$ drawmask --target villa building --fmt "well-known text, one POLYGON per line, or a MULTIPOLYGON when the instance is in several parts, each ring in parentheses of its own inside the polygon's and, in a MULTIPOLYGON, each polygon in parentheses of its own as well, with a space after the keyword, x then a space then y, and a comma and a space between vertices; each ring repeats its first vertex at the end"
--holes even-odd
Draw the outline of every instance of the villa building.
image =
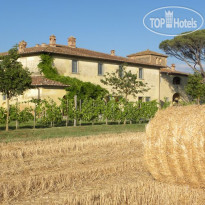
MULTIPOLYGON (((171 102, 181 100, 187 101, 189 97, 185 94, 184 87, 187 82, 187 78, 188 74, 177 71, 176 72, 174 64, 170 67, 167 66, 167 56, 153 51, 148 50, 128 55, 126 57, 122 57, 115 55, 115 50, 111 50, 110 54, 103 53, 76 47, 76 38, 71 36, 68 39, 67 45, 60 45, 56 43, 56 36, 50 35, 49 44, 42 43, 41 45, 37 44, 35 47, 27 47, 27 43, 24 41, 19 42, 19 52, 20 56, 19 60, 25 68, 28 68, 32 74, 32 88, 24 93, 24 95, 18 97, 18 101, 25 101, 33 98, 40 99, 38 98, 44 99, 49 97, 58 102, 58 98, 62 98, 66 93, 65 89, 66 85, 47 79, 40 74, 38 67, 40 60, 40 54, 49 54, 53 56, 54 60, 54 65, 57 69, 58 73, 65 76, 75 77, 83 81, 89 82, 100 85, 111 91, 111 88, 101 83, 101 78, 102 80, 105 73, 115 71, 124 64, 126 64, 126 69, 137 75, 139 80, 141 80, 146 83, 150 89, 146 92, 137 96, 137 98, 130 97, 129 101, 136 101, 141 100, 145 101, 156 100, 161 103, 167 100, 171 102)), ((5 96, 0 96, 0 105, 4 105, 6 102, 5 96)), ((6 56, 7 52, 0 54, 6 56)))

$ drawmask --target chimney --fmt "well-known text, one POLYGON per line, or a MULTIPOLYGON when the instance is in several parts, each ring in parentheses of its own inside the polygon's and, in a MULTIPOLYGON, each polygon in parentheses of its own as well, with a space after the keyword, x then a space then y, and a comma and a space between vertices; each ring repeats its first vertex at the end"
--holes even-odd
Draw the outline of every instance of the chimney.
POLYGON ((175 64, 171 64, 171 70, 174 71, 175 71, 175 66, 176 68, 175 64))
POLYGON ((46 43, 42 43, 41 46, 42 47, 47 47, 47 44, 46 43))
POLYGON ((76 38, 72 36, 71 35, 68 39, 68 46, 74 48, 76 48, 76 38))
POLYGON ((49 39, 49 42, 50 46, 55 47, 56 47, 56 36, 55 35, 51 35, 49 39))
POLYGON ((19 52, 24 52, 25 49, 27 45, 27 44, 24 40, 20 42, 19 43, 19 50, 18 48, 19 52))
POLYGON ((114 56, 115 56, 115 50, 111 50, 111 55, 114 56))

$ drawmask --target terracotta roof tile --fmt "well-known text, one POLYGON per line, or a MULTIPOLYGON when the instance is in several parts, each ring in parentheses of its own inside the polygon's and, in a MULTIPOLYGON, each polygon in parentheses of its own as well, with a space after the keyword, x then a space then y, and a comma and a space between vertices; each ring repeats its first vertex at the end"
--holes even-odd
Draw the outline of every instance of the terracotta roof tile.
POLYGON ((46 86, 61 87, 67 87, 70 85, 66 85, 62 83, 52 80, 46 78, 42 76, 32 76, 32 81, 31 85, 34 86, 46 86))
POLYGON ((189 74, 190 73, 186 73, 175 70, 171 70, 171 68, 164 68, 160 69, 161 74, 162 73, 166 73, 172 75, 181 75, 188 76, 189 74))
POLYGON ((129 57, 137 56, 148 55, 155 55, 159 56, 168 57, 168 56, 163 54, 152 51, 148 49, 145 51, 143 51, 128 55, 126 56, 129 57))
MULTIPOLYGON (((36 54, 43 53, 47 53, 60 54, 69 56, 73 56, 89 58, 100 60, 105 60, 112 61, 120 63, 128 63, 140 65, 151 65, 160 68, 163 66, 159 65, 153 64, 146 62, 146 63, 139 60, 133 59, 128 58, 119 56, 115 56, 108 54, 100 52, 90 50, 82 48, 72 48, 68 46, 62 45, 57 44, 56 47, 52 47, 47 44, 45 47, 40 46, 38 47, 34 47, 26 48, 25 47, 24 52, 19 53, 22 55, 36 54)), ((3 52, 5 53, 0 53, 0 55, 7 55, 7 52, 3 52)))

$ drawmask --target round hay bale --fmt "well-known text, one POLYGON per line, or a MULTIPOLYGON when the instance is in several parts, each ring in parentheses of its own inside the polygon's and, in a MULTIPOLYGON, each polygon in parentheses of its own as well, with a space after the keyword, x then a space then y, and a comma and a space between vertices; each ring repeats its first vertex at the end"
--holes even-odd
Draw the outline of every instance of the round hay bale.
POLYGON ((145 146, 145 159, 147 167, 150 172, 155 179, 160 181, 167 182, 190 185, 196 187, 205 187, 205 106, 195 105, 179 107, 170 107, 164 110, 160 110, 147 126, 146 131, 147 136, 145 146))

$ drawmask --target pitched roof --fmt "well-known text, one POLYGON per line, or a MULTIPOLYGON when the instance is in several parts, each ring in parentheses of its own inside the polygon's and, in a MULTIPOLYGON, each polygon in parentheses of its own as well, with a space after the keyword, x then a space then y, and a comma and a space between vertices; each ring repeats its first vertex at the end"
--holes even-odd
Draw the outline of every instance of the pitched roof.
POLYGON ((66 85, 62 83, 52 80, 48 79, 43 76, 32 76, 32 81, 31 86, 46 86, 61 87, 67 87, 70 85, 66 85))
MULTIPOLYGON (((104 60, 116 62, 121 63, 127 63, 141 65, 149 65, 154 66, 160 68, 163 66, 159 65, 158 65, 146 62, 146 63, 136 59, 132 59, 124 57, 119 56, 115 56, 108 54, 100 52, 90 50, 82 48, 73 48, 68 46, 56 44, 56 47, 53 47, 48 44, 44 44, 44 46, 35 47, 25 48, 23 52, 20 52, 20 55, 27 55, 45 53, 50 53, 64 55, 71 56, 88 58, 100 60, 104 60)), ((7 52, 3 52, 5 53, 0 53, 0 55, 6 55, 9 53, 7 52)))
POLYGON ((163 54, 152 51, 148 49, 147 50, 139 52, 132 54, 126 56, 129 57, 138 56, 149 55, 153 55, 167 57, 169 56, 163 54))
POLYGON ((159 72, 168 74, 173 75, 181 75, 188 76, 189 74, 190 73, 186 73, 175 70, 172 70, 172 69, 168 67, 169 68, 163 68, 159 70, 161 71, 159 72))

